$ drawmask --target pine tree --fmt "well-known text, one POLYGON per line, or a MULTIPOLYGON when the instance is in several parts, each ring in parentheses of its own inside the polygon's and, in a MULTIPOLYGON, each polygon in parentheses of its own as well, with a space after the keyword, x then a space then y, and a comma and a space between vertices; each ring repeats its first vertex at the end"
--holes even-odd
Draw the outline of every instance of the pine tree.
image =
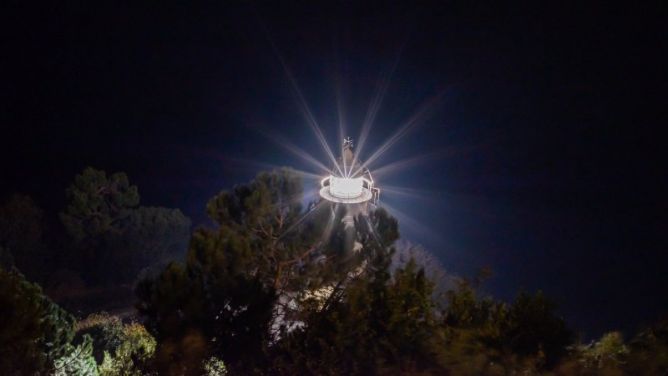
MULTIPOLYGON (((396 221, 388 223, 387 215, 371 215, 368 223, 355 226, 366 230, 358 232, 358 240, 365 245, 362 252, 346 252, 344 226, 341 219, 345 212, 324 202, 302 207, 302 183, 300 177, 288 168, 273 171, 261 173, 251 182, 220 193, 208 202, 207 212, 218 227, 198 229, 193 235, 185 264, 172 263, 158 277, 141 282, 136 291, 141 301, 138 307, 148 320, 150 328, 159 340, 171 343, 170 349, 178 348, 184 337, 193 333, 206 339, 200 358, 218 355, 232 371, 246 373, 258 371, 266 367, 268 347, 304 320, 302 314, 317 295, 338 293, 335 287, 363 265, 365 257, 377 247, 378 242, 392 243, 397 235, 388 235, 384 225, 396 232, 396 221)), ((200 371, 187 364, 185 373, 200 371)), ((171 359, 180 355, 173 352, 171 359)))
POLYGON ((659 375, 668 373, 668 318, 664 318, 653 325, 641 331, 629 342, 629 347, 628 362, 624 365, 624 369, 630 374, 634 374, 659 375))
POLYGON ((61 213, 61 219, 68 232, 76 242, 89 241, 109 232, 119 232, 123 221, 130 215, 131 210, 139 205, 139 196, 137 187, 130 184, 127 175, 123 173, 115 173, 108 177, 105 172, 88 167, 81 174, 76 176, 74 182, 67 190, 68 204, 65 211, 61 213))
POLYGON ((139 206, 140 199, 137 187, 131 184, 126 174, 121 172, 109 175, 105 172, 88 167, 77 176, 67 191, 68 205, 60 215, 61 220, 73 242, 69 263, 79 270, 88 281, 97 284, 112 282, 119 283, 128 283, 135 279, 141 270, 155 263, 164 263, 171 259, 179 259, 185 250, 190 233, 190 220, 177 209, 139 206))
POLYGON ((71 344, 74 334, 74 318, 44 295, 39 286, 28 281, 17 270, 9 271, 0 268, 0 332, 0 374, 12 375, 17 374, 31 374, 35 372, 45 372, 51 371, 55 360, 68 355, 71 350, 71 344))
POLYGON ((433 284, 425 278, 424 270, 410 260, 404 269, 397 269, 392 277, 388 274, 389 254, 375 256, 365 272, 354 277, 341 296, 325 306, 311 311, 303 327, 291 333, 276 346, 272 371, 277 374, 357 375, 432 374, 443 374, 445 370, 438 360, 439 326, 434 314, 434 308, 431 296, 433 284))
POLYGON ((0 263, 15 266, 32 280, 41 280, 46 276, 47 266, 51 260, 47 252, 47 248, 44 242, 45 223, 43 210, 29 196, 14 194, 0 206, 0 263))
POLYGON ((448 304, 443 314, 444 344, 441 350, 441 356, 447 368, 456 374, 469 375, 493 375, 501 373, 518 373, 535 374, 554 367, 566 354, 567 348, 572 342, 572 333, 566 326, 563 320, 555 314, 555 306, 540 292, 534 295, 522 293, 510 304, 496 301, 488 297, 478 298, 475 287, 479 285, 479 280, 473 282, 461 280, 458 288, 448 293, 448 304))

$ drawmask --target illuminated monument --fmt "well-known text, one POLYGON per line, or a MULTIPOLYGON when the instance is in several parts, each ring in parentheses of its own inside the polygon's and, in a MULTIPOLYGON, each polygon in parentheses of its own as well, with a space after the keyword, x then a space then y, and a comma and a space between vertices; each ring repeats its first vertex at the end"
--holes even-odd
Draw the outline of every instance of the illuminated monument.
POLYGON ((345 211, 342 220, 345 226, 345 245, 346 252, 359 250, 362 246, 355 238, 355 218, 359 215, 368 215, 369 203, 375 206, 378 202, 380 191, 374 184, 370 171, 357 161, 352 151, 353 145, 351 138, 345 138, 342 147, 342 154, 329 176, 321 180, 320 196, 324 199, 333 203, 332 208, 333 212, 342 205, 345 211))
POLYGON ((377 204, 380 190, 374 186, 374 182, 369 169, 360 167, 360 163, 355 159, 352 151, 353 143, 349 137, 343 141, 342 154, 338 164, 344 168, 336 167, 329 176, 322 179, 321 183, 320 196, 329 201, 342 204, 359 206, 365 212, 367 203, 377 204))
MULTIPOLYGON (((369 170, 357 161, 352 151, 353 143, 350 138, 346 138, 343 142, 341 155, 329 175, 321 180, 319 193, 322 198, 332 203, 332 213, 333 217, 337 209, 343 209, 344 213, 341 220, 344 225, 344 253, 356 252, 362 249, 362 244, 355 239, 355 216, 368 214, 368 204, 377 205, 379 197, 380 190, 374 186, 374 181, 369 170)), ((301 297, 292 292, 286 294, 279 297, 280 304, 277 305, 277 316, 271 327, 276 339, 279 338, 281 324, 286 326, 288 332, 305 325, 302 321, 286 318, 288 311, 297 307, 304 299, 313 298, 324 303, 335 290, 335 285, 331 284, 312 291, 306 291, 301 297)), ((356 269, 347 273, 351 276, 356 276, 363 272, 366 261, 356 269)), ((318 260, 327 260, 327 257, 323 256, 318 260)))

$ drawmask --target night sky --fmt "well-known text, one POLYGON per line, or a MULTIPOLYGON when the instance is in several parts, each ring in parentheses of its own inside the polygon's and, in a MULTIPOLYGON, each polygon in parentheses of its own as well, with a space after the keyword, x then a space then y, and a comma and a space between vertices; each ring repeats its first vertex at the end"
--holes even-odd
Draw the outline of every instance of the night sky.
POLYGON ((0 198, 19 191, 30 195, 54 217, 64 204, 64 190, 75 175, 88 165, 109 171, 125 171, 140 190, 143 204, 180 208, 198 224, 205 224, 204 204, 215 193, 247 181, 266 167, 286 165, 313 172, 313 168, 274 142, 276 133, 327 163, 326 157, 302 115, 280 59, 288 66, 331 145, 338 145, 337 92, 341 94, 347 134, 355 139, 380 81, 392 77, 362 155, 369 155, 427 102, 431 112, 374 164, 373 168, 416 157, 421 162, 379 177, 379 185, 407 187, 408 195, 382 194, 380 199, 400 212, 403 237, 426 246, 454 274, 470 276, 485 265, 495 272, 484 289, 501 299, 511 299, 519 290, 542 290, 556 302, 571 326, 590 337, 615 328, 630 332, 668 312, 667 192, 665 138, 668 79, 666 7, 612 7, 608 2, 562 4, 551 9, 451 2, 353 6, 351 2, 333 2, 328 6, 245 3, 204 8, 120 5, 92 8, 57 5, 5 8, 0 17, 3 38, 0 60, 0 198))

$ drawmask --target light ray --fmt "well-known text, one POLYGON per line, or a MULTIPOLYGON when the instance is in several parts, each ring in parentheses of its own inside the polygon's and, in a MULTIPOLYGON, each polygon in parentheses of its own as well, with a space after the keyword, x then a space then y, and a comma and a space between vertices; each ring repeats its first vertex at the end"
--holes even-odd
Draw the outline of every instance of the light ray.
POLYGON ((297 99, 297 104, 300 109, 303 116, 309 126, 322 146, 323 150, 330 159, 341 175, 343 173, 337 162, 335 157, 327 142, 325 137, 316 120, 302 92, 297 83, 296 79, 289 68, 285 60, 272 40, 267 33, 267 36, 270 43, 275 54, 279 60, 286 76, 291 85, 293 92, 297 99))
POLYGON ((374 169, 374 175, 376 178, 388 175, 416 165, 419 165, 429 161, 437 159, 443 156, 445 154, 441 151, 442 152, 437 151, 437 152, 428 153, 396 161, 382 166, 374 169))
POLYGON ((384 74, 380 76, 373 99, 370 104, 364 119, 358 139, 356 149, 351 167, 354 166, 360 155, 373 125, 377 114, 382 104, 390 84, 391 80, 398 65, 407 41, 405 40, 399 48, 391 68, 384 74))
POLYGON ((354 166, 358 159, 360 154, 363 149, 374 122, 377 114, 381 106, 389 85, 389 78, 381 78, 377 88, 373 99, 370 104, 364 119, 358 139, 351 167, 354 166))
POLYGON ((435 200, 440 199, 441 193, 435 191, 423 190, 405 187, 383 184, 383 193, 393 195, 412 198, 412 199, 425 200, 435 200))
POLYGON ((445 197, 449 196, 449 194, 444 192, 410 188, 383 184, 382 187, 382 192, 385 198, 391 202, 397 202, 394 200, 409 200, 416 203, 420 202, 425 203, 433 207, 438 207, 442 204, 445 197))
POLYGON ((435 233, 430 229, 409 215, 384 201, 382 207, 388 210, 389 213, 396 218, 397 218, 402 225, 413 231, 417 234, 424 236, 430 239, 440 239, 439 235, 435 233))
POLYGON ((421 106, 416 113, 412 116, 387 140, 363 163, 353 175, 356 175, 380 157, 395 144, 404 137, 407 133, 418 125, 433 111, 436 104, 439 103, 444 92, 441 92, 426 103, 421 106))
POLYGON ((322 241, 328 241, 333 231, 335 223, 334 221, 336 216, 335 211, 331 211, 330 215, 328 219, 328 222, 323 232, 322 238, 322 241))
POLYGON ((270 134, 264 131, 259 131, 262 135, 269 139, 273 142, 301 159, 306 162, 309 163, 323 172, 328 173, 330 169, 310 154, 304 150, 290 142, 286 139, 276 134, 270 134))
MULTIPOLYGON (((346 113, 345 103, 343 99, 344 98, 343 87, 343 82, 340 64, 339 56, 337 52, 338 50, 335 45, 334 49, 335 53, 336 70, 335 89, 336 95, 337 115, 339 135, 339 140, 343 140, 347 136, 345 123, 346 113)), ((346 158, 342 158, 343 168, 343 173, 347 174, 346 158)))
POLYGON ((311 199, 316 197, 317 191, 310 190, 304 193, 297 194, 290 196, 283 200, 270 205, 271 210, 276 209, 283 207, 288 206, 295 204, 307 202, 311 199))
POLYGON ((366 216, 362 216, 369 230, 373 236, 375 241, 382 247, 383 247, 383 243, 381 242, 380 237, 376 230, 376 227, 370 222, 368 217, 366 216))
MULTIPOLYGON (((227 162, 230 162, 239 166, 248 166, 250 171, 257 171, 258 169, 263 170, 271 170, 283 168, 286 166, 272 164, 268 163, 245 159, 233 158, 221 155, 218 153, 210 153, 210 155, 216 159, 227 162)), ((306 178, 311 179, 315 181, 320 181, 322 178, 322 176, 314 173, 294 168, 295 167, 287 167, 291 170, 300 176, 306 178)))
MULTIPOLYGON (((344 115, 345 117, 344 110, 345 112, 344 106, 340 97, 340 88, 337 88, 337 110, 338 114, 339 132, 339 140, 345 139, 345 134, 344 115)), ((343 173, 345 177, 347 173, 346 159, 342 157, 343 169, 343 173)))
MULTIPOLYGON (((237 166, 247 166, 249 171, 253 172, 257 172, 258 168, 262 170, 272 170, 286 167, 287 166, 267 163, 248 159, 234 158, 223 154, 217 150, 205 148, 183 148, 186 152, 204 156, 209 159, 220 161, 237 166)), ((315 173, 294 168, 295 167, 288 167, 302 177, 319 181, 323 178, 321 175, 315 173)), ((323 167, 323 171, 329 171, 325 166, 318 162, 323 167)))
POLYGON ((289 227, 275 240, 277 241, 281 239, 286 235, 293 230, 302 223, 304 222, 304 220, 310 216, 310 214, 314 212, 326 202, 327 201, 323 200, 319 202, 315 204, 316 205, 306 212, 289 227))
POLYGON ((397 161, 375 168, 374 169, 374 176, 379 177, 385 176, 407 168, 427 162, 444 158, 449 158, 458 155, 469 153, 483 146, 483 143, 479 145, 457 146, 449 146, 433 152, 422 154, 397 161))

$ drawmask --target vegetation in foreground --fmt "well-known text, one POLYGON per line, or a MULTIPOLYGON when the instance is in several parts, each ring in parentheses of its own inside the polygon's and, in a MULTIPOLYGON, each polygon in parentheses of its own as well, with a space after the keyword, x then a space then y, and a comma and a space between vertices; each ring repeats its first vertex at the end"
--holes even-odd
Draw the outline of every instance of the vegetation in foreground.
POLYGON ((510 304, 477 294, 480 278, 470 280, 453 278, 445 284, 442 273, 406 247, 397 248, 398 222, 381 208, 355 218, 352 226, 345 226, 343 208, 319 202, 302 208, 302 181, 288 168, 260 174, 251 182, 220 193, 209 201, 206 210, 216 226, 196 229, 190 237, 190 221, 177 210, 139 206, 139 193, 124 175, 86 169, 67 190, 68 204, 60 215, 60 222, 47 230, 44 214, 28 196, 13 196, 0 209, 0 374, 7 375, 288 375, 303 374, 326 375, 514 375, 660 375, 668 373, 668 320, 661 321, 625 341, 619 332, 610 332, 590 344, 579 343, 545 295, 521 293, 510 304), (134 285, 138 316, 81 313, 76 303, 61 296, 76 289, 85 291, 134 285), (48 296, 72 306, 79 319, 56 303, 48 296), (309 220, 300 220, 308 210, 309 220))

